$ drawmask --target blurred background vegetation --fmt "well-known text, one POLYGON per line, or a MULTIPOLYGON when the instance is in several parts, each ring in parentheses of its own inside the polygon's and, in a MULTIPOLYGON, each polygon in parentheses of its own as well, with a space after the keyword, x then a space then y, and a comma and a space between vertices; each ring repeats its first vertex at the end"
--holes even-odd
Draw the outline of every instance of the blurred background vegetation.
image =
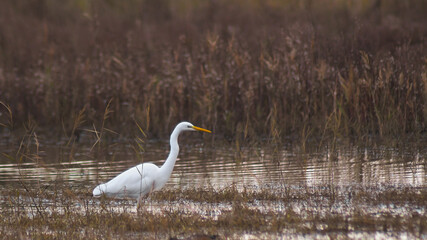
POLYGON ((234 139, 256 139, 265 138, 279 140, 289 136, 303 137, 316 136, 340 137, 347 136, 361 137, 374 135, 389 137, 424 134, 426 129, 427 73, 427 2, 422 0, 383 0, 369 1, 327 0, 323 1, 301 0, 95 0, 6 0, 0 2, 0 125, 0 131, 16 131, 32 124, 42 131, 47 130, 60 136, 104 122, 106 127, 125 136, 138 129, 135 121, 153 137, 166 137, 177 122, 184 120, 211 129, 219 136, 234 139))

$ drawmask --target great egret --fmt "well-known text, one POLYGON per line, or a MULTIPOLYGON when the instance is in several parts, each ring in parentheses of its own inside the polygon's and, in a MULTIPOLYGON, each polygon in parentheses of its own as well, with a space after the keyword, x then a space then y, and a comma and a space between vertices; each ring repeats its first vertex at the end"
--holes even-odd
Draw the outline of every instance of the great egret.
POLYGON ((174 129, 170 137, 170 152, 168 157, 164 163, 160 168, 152 163, 146 163, 140 164, 125 171, 106 183, 98 185, 93 191, 93 196, 99 196, 103 194, 113 197, 131 197, 139 200, 141 197, 153 191, 160 190, 166 183, 170 177, 176 161, 179 152, 178 137, 182 131, 201 131, 210 133, 212 131, 198 127, 188 122, 181 122, 174 129))

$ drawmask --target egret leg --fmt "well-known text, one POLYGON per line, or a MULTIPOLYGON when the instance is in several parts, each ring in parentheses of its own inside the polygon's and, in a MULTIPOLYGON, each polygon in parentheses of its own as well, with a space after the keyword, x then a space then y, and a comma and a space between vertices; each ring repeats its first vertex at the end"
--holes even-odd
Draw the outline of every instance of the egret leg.
POLYGON ((137 211, 139 211, 142 206, 145 202, 145 201, 149 201, 151 204, 151 195, 153 191, 154 193, 154 189, 155 183, 154 181, 150 190, 147 195, 142 195, 142 194, 138 197, 137 202, 137 211))
POLYGON ((152 197, 151 199, 152 194, 154 191, 155 182, 153 180, 153 182, 152 186, 150 190, 146 196, 146 199, 144 200, 148 201, 151 212, 153 210, 152 197))
POLYGON ((140 195, 137 200, 137 212, 139 212, 140 208, 143 206, 144 202, 143 196, 141 195, 140 195))

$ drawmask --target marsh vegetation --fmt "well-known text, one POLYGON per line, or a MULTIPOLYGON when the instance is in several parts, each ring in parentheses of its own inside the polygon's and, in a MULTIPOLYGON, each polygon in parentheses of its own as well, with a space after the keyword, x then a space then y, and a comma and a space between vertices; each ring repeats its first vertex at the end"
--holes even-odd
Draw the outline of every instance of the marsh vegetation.
MULTIPOLYGON (((103 199, 95 201, 84 196, 83 192, 61 190, 54 194, 33 195, 16 191, 2 192, 2 196, 7 195, 7 201, 2 200, 1 223, 1 237, 10 239, 23 237, 49 239, 63 238, 70 239, 128 238, 132 239, 149 238, 159 238, 163 239, 171 237, 186 238, 197 234, 225 238, 255 237, 259 238, 308 236, 315 237, 329 237, 372 238, 376 236, 384 238, 422 238, 426 236, 427 222, 425 207, 427 193, 425 188, 384 186, 358 187, 338 187, 329 185, 317 187, 297 186, 259 191, 244 190, 240 191, 232 187, 221 189, 199 189, 195 188, 164 191, 153 194, 141 210, 136 211, 133 201, 114 201, 103 199)), ((61 186, 62 190, 71 186, 61 186)))
POLYGON ((16 128, 31 120, 41 127, 47 127, 62 135, 72 132, 77 120, 83 116, 83 125, 90 127, 101 120, 106 106, 111 99, 108 128, 122 134, 132 134, 135 119, 154 136, 165 137, 177 121, 186 119, 212 128, 218 136, 223 135, 231 139, 268 137, 282 139, 289 135, 364 136, 371 134, 389 136, 421 134, 426 129, 426 34, 425 1, 331 1, 327 3, 312 1, 183 1, 179 2, 163 0, 107 1, 19 1, 3 1, 0 12, 1 35, 0 48, 0 100, 11 106, 16 128))

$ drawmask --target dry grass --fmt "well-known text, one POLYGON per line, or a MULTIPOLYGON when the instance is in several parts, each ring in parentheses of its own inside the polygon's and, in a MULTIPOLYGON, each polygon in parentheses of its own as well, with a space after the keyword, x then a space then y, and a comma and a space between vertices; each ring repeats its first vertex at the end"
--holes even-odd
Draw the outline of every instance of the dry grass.
POLYGON ((422 188, 403 186, 398 190, 405 193, 397 198, 393 197, 395 188, 380 186, 366 188, 353 186, 343 187, 326 186, 308 187, 284 187, 280 189, 264 189, 260 191, 240 191, 232 187, 223 189, 203 189, 169 190, 155 193, 140 210, 136 212, 135 201, 115 201, 107 199, 94 200, 81 190, 68 190, 69 186, 64 185, 56 192, 47 191, 32 196, 31 192, 21 192, 14 190, 3 190, 0 212, 1 238, 84 239, 126 238, 137 239, 143 237, 158 238, 177 237, 187 237, 195 234, 216 235, 221 239, 239 235, 244 232, 255 234, 282 234, 291 232, 303 235, 308 234, 336 235, 344 237, 355 232, 371 232, 394 233, 394 237, 403 232, 415 237, 421 237, 427 234, 425 209, 427 198, 427 192, 422 188), (194 197, 205 195, 207 192, 209 197, 194 197))
POLYGON ((31 120, 41 129, 50 128, 65 135, 75 134, 77 128, 91 129, 94 125, 99 126, 105 109, 109 102, 109 120, 103 128, 129 135, 136 118, 144 131, 148 129, 153 136, 166 136, 178 120, 188 120, 212 129, 220 136, 233 139, 257 139, 262 136, 278 141, 290 134, 305 139, 315 134, 333 138, 350 135, 362 137, 368 135, 399 136, 424 132, 426 128, 426 105, 427 92, 426 51, 427 21, 424 13, 427 8, 425 1, 329 1, 320 3, 313 1, 189 1, 92 1, 67 0, 60 3, 51 0, 33 1, 18 0, 0 2, 0 124, 8 123, 8 105, 15 120, 14 131, 31 120))

